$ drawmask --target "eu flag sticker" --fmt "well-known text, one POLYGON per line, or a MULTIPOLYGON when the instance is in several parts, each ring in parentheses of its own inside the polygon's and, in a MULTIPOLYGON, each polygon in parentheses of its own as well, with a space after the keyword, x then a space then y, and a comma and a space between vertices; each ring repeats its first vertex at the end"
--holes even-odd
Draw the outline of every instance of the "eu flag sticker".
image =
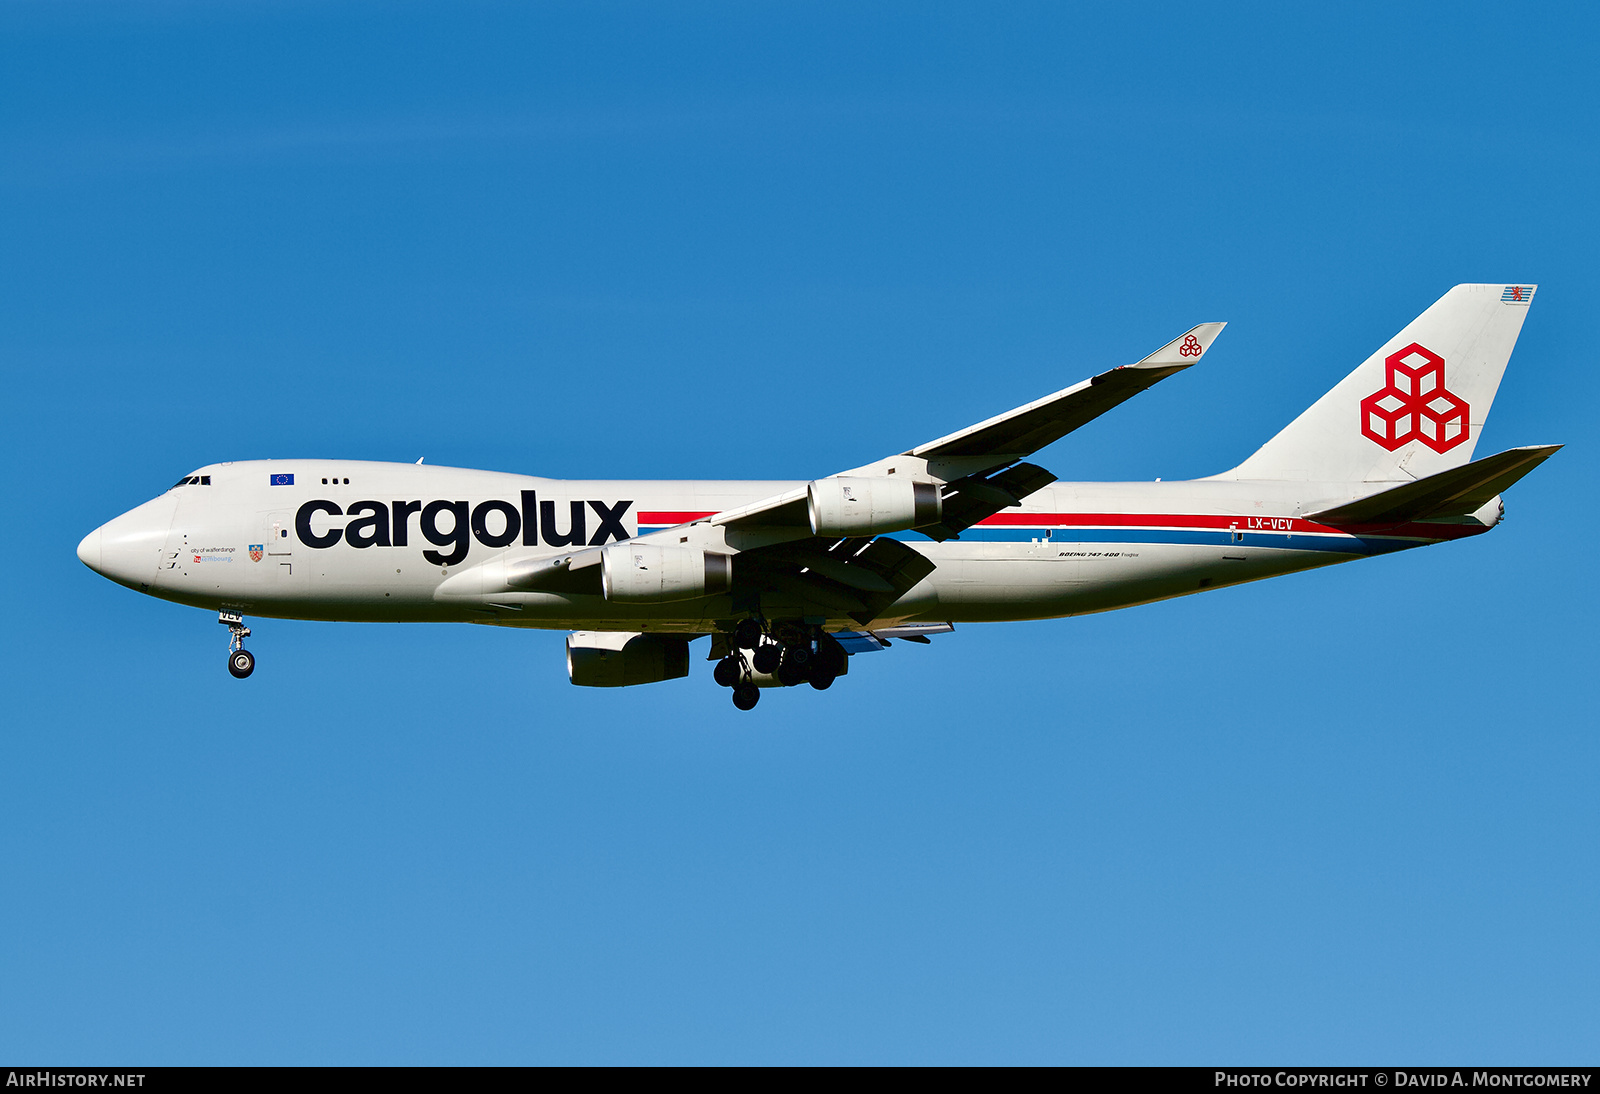
POLYGON ((274 473, 270 475, 270 486, 290 486, 294 485, 294 475, 291 473, 274 473))

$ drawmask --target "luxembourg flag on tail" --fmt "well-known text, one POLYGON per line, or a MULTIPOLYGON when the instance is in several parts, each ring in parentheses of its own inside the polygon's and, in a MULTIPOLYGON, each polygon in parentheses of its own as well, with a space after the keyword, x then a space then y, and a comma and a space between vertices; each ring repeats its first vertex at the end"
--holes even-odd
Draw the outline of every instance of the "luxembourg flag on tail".
POLYGON ((1501 298, 1502 302, 1506 303, 1527 305, 1530 301, 1535 288, 1531 286, 1514 286, 1506 287, 1501 298))

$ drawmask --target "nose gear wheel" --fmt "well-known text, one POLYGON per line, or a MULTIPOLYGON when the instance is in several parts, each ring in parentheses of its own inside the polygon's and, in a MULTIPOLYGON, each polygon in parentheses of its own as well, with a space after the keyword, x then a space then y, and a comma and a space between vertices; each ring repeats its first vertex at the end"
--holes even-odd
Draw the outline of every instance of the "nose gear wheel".
POLYGON ((243 640, 251 635, 250 629, 244 625, 242 616, 228 611, 220 611, 218 622, 228 626, 230 634, 230 649, 228 661, 228 671, 235 679, 244 679, 251 675, 255 666, 255 658, 248 650, 244 649, 243 640))

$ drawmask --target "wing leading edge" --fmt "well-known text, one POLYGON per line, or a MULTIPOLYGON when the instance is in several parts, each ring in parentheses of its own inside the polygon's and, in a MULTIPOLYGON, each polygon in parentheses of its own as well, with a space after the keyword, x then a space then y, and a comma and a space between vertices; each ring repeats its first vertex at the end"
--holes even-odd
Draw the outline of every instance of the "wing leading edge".
POLYGON ((1226 324, 1215 322, 1198 325, 1137 363, 1116 368, 1018 408, 910 450, 906 455, 938 462, 959 463, 963 474, 984 472, 1013 463, 1059 439, 1154 384, 1197 363, 1226 324))
MULTIPOLYGON (((943 486, 947 519, 932 531, 933 538, 945 539, 1056 480, 1054 475, 1042 468, 1018 462, 1166 378, 1199 362, 1226 323, 1202 323, 1134 364, 1114 368, 1028 404, 875 463, 833 476, 902 474, 943 486)), ((805 487, 710 517, 711 523, 732 528, 792 528, 807 526, 805 487)))

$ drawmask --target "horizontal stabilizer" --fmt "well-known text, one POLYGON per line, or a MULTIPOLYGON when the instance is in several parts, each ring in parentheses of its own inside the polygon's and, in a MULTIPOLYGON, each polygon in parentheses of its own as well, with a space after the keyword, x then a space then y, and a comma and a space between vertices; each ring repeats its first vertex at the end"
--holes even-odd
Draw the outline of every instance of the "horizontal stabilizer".
POLYGON ((1396 487, 1329 509, 1306 514, 1307 519, 1331 525, 1358 524, 1386 524, 1467 516, 1476 511, 1519 480, 1560 449, 1560 444, 1516 448, 1396 487))

